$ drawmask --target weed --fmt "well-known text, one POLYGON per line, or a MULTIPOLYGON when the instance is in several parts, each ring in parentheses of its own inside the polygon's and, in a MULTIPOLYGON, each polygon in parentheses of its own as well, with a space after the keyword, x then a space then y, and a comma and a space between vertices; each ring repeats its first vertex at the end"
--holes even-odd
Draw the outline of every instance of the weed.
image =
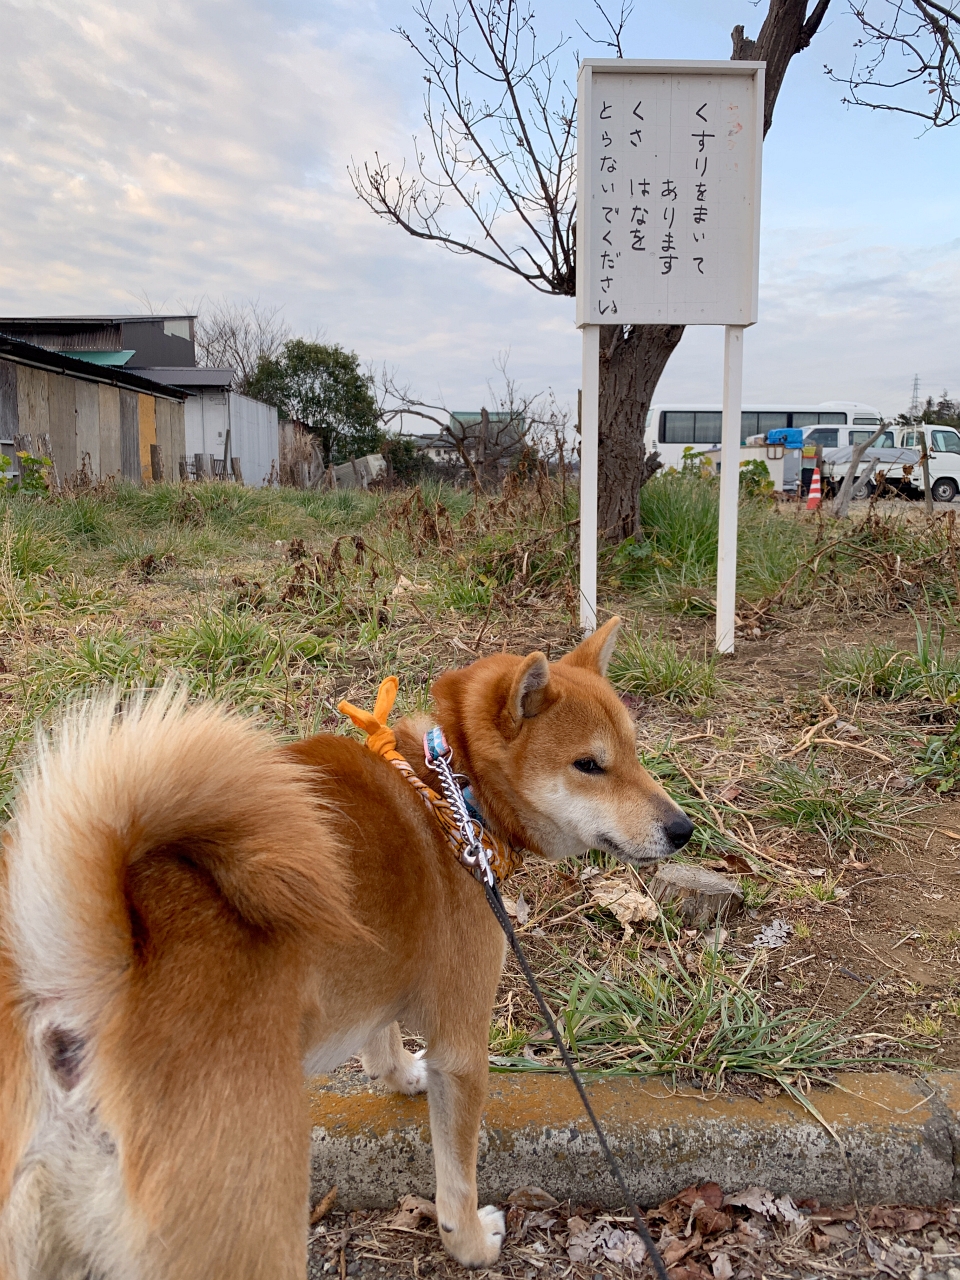
POLYGON ((739 882, 741 891, 743 895, 743 904, 749 910, 756 910, 762 907, 767 901, 771 894, 773 886, 769 883, 765 883, 748 876, 742 876, 739 882))
POLYGON ((922 1013, 918 1016, 908 1012, 904 1017, 900 1025, 900 1030, 907 1035, 920 1037, 924 1039, 939 1039, 942 1034, 942 1018, 922 1013))
POLYGON ((945 650, 945 630, 941 625, 935 635, 930 624, 924 627, 917 621, 914 653, 898 650, 890 645, 852 646, 836 652, 823 654, 828 687, 859 696, 879 697, 894 700, 917 698, 948 707, 960 698, 960 654, 948 656, 945 650))
POLYGON ((811 937, 811 931, 809 926, 804 920, 800 919, 794 922, 793 929, 795 938, 799 940, 805 940, 811 937))
POLYGON ((779 762, 759 784, 764 800, 761 812, 765 817, 799 831, 820 835, 831 854, 895 837, 889 822, 895 811, 893 803, 876 789, 867 787, 849 788, 841 779, 823 772, 813 763, 802 769, 790 762, 779 762))
MULTIPOLYGON (((701 964, 695 973, 670 945, 668 962, 655 957, 625 966, 620 980, 603 970, 595 974, 574 963, 569 986, 549 992, 569 1045, 585 1069, 650 1074, 682 1074, 713 1080, 718 1088, 727 1072, 748 1073, 774 1079, 789 1086, 805 1080, 825 1080, 830 1073, 856 1061, 851 1039, 839 1030, 843 1018, 816 1018, 803 1008, 771 1013, 762 993, 746 985, 760 958, 757 952, 740 974, 726 971, 722 957, 701 964)), ((520 1058, 509 1064, 515 1068, 529 1068, 533 1064, 520 1058)), ((537 1068, 557 1069, 550 1063, 537 1062, 537 1068)))
POLYGON ((717 670, 718 654, 701 659, 688 652, 681 653, 673 640, 661 633, 646 637, 636 630, 621 639, 610 664, 609 675, 616 686, 625 692, 662 697, 668 701, 683 705, 695 704, 715 695, 720 686, 717 670))

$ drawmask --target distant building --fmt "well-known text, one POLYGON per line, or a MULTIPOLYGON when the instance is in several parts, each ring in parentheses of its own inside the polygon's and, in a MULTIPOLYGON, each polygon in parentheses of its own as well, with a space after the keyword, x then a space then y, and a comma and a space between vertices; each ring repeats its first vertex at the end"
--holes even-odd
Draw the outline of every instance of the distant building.
POLYGON ((484 435, 482 411, 457 411, 450 413, 448 425, 439 432, 418 434, 406 437, 413 440, 417 451, 424 454, 440 466, 461 464, 464 454, 475 463, 484 457, 494 462, 514 456, 524 446, 526 426, 524 415, 505 412, 487 413, 487 428, 484 435))
MULTIPOLYGON (((279 456, 279 423, 276 409, 232 390, 236 370, 197 367, 195 340, 195 315, 93 316, 14 318, 0 318, 0 332, 55 353, 105 368, 114 368, 184 392, 184 438, 181 451, 192 467, 195 454, 222 458, 239 457, 245 482, 258 487, 265 482, 279 456)), ((176 475, 180 456, 168 460, 167 475, 176 475)))
POLYGON ((0 333, 0 448, 12 462, 7 474, 17 476, 16 438, 29 437, 30 450, 37 454, 48 449, 61 479, 74 475, 85 465, 93 477, 119 476, 137 484, 151 476, 151 445, 159 445, 168 475, 175 475, 185 447, 184 404, 188 394, 177 387, 166 387, 124 367, 83 360, 0 333))

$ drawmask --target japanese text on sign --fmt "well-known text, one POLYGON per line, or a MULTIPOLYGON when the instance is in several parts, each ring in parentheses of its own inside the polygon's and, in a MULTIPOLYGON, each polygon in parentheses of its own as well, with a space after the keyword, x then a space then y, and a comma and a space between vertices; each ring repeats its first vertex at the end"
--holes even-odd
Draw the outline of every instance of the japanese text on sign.
POLYGON ((579 244, 578 323, 752 323, 756 316, 756 244, 759 180, 759 128, 756 74, 669 73, 631 70, 623 63, 614 71, 586 62, 580 76, 592 72, 587 93, 580 87, 581 132, 578 227, 586 230, 585 243, 579 244))

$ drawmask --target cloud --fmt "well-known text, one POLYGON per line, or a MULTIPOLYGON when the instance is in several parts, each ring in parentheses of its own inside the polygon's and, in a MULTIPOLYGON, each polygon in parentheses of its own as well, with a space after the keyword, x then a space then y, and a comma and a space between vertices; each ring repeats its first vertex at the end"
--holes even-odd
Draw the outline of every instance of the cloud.
MULTIPOLYGON (((280 304, 293 327, 353 346, 364 360, 395 364, 406 381, 462 405, 480 401, 498 353, 509 350, 511 372, 531 391, 550 385, 572 402, 579 381, 580 349, 571 300, 545 297, 502 270, 416 242, 376 219, 355 197, 345 172, 350 158, 410 156, 410 135, 420 127, 421 72, 416 59, 388 29, 410 12, 394 0, 330 0, 323 6, 296 0, 142 0, 124 6, 117 0, 8 0, 0 11, 0 312, 12 314, 138 310, 138 296, 171 308, 219 294, 280 304)), ((949 327, 956 328, 960 249, 954 240, 908 244, 885 227, 824 218, 810 199, 799 217, 769 201, 765 210, 761 320, 747 340, 747 394, 768 399, 853 397, 901 408, 916 368, 933 390, 960 383, 949 327)), ((688 332, 669 366, 659 394, 662 399, 718 399, 720 388, 720 333, 688 332)), ((782 155, 793 145, 788 115, 777 120, 782 155)), ((831 190, 808 180, 821 206, 831 190)), ((774 164, 769 171, 775 185, 786 180, 774 164)))

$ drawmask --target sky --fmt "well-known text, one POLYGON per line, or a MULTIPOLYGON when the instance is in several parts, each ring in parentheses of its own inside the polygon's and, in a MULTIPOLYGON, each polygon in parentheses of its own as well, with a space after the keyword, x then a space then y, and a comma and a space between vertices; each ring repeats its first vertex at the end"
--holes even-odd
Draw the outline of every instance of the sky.
MULTIPOLYGON (((422 65, 392 28, 416 25, 407 0, 126 0, 0 0, 0 315, 39 315, 192 310, 210 298, 278 305, 292 330, 352 348, 365 365, 387 366, 420 397, 455 408, 477 408, 501 388, 500 359, 526 395, 551 389, 569 405, 579 384, 580 348, 572 300, 544 296, 500 268, 417 241, 379 220, 354 196, 347 165, 380 156, 396 164, 415 155, 412 134, 422 134, 422 65)), ((809 49, 792 60, 763 152, 760 318, 745 340, 744 398, 754 402, 857 399, 891 414, 907 408, 915 374, 922 394, 960 393, 960 133, 953 129, 924 132, 916 119, 842 106, 843 89, 824 76, 823 66, 849 67, 856 30, 845 0, 834 0, 827 21, 809 49)), ((727 58, 735 22, 755 36, 766 7, 746 0, 637 0, 624 47, 628 57, 727 58)), ((720 403, 722 330, 689 328, 668 366, 656 399, 720 403)), ((575 82, 575 55, 604 56, 575 26, 595 26, 586 0, 552 0, 539 6, 545 33, 571 33, 562 64, 575 82)))

